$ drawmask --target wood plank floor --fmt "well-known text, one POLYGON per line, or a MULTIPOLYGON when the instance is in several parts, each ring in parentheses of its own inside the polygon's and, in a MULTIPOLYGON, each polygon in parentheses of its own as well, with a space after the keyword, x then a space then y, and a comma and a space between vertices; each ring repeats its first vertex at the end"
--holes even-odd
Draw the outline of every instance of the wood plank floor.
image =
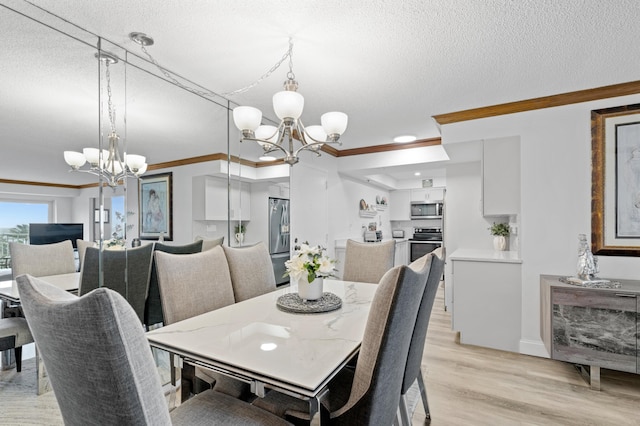
MULTIPOLYGON (((430 322, 423 362, 423 373, 426 384, 432 419, 431 426, 456 425, 640 425, 640 375, 601 370, 601 392, 591 390, 572 365, 546 359, 458 344, 456 333, 451 331, 449 313, 443 310, 443 288, 438 293, 430 322)), ((13 371, 0 372, 0 425, 61 425, 62 421, 55 399, 51 393, 38 397, 32 391, 35 386, 35 372, 25 370, 18 375, 13 371)), ((413 425, 426 424, 422 406, 419 402, 413 417, 413 425)))

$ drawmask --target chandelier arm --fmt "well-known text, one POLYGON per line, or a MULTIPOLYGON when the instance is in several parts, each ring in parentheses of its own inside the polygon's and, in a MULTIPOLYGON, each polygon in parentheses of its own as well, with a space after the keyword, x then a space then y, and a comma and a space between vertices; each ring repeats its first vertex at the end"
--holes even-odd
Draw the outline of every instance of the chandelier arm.
POLYGON ((272 148, 264 152, 266 153, 274 151, 278 149, 282 151, 285 155, 289 156, 289 152, 279 144, 278 143, 274 143, 266 140, 255 138, 246 138, 246 137, 241 140, 244 140, 257 142, 261 144, 267 144, 272 147, 272 148))
POLYGON ((294 156, 297 157, 299 153, 299 152, 307 150, 309 150, 317 154, 317 156, 321 156, 320 151, 319 153, 321 145, 325 144, 327 142, 315 142, 313 143, 309 143, 300 147, 294 152, 294 156), (313 148, 318 147, 318 150, 313 148))

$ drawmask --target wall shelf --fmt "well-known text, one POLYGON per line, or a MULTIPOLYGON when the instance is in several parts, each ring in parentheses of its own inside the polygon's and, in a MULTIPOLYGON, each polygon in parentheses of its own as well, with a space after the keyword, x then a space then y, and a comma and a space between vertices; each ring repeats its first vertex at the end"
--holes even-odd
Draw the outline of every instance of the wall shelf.
POLYGON ((369 218, 374 217, 378 214, 377 210, 359 210, 359 213, 360 217, 367 217, 369 218))

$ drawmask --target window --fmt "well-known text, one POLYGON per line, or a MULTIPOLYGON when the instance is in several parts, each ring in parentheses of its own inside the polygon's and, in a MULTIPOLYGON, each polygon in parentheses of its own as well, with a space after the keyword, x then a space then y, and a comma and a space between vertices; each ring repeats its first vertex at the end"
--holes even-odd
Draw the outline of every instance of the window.
POLYGON ((24 243, 29 243, 29 223, 44 223, 49 222, 51 204, 49 202, 9 201, 0 201, 0 269, 7 269, 9 266, 9 242, 14 241, 24 243))

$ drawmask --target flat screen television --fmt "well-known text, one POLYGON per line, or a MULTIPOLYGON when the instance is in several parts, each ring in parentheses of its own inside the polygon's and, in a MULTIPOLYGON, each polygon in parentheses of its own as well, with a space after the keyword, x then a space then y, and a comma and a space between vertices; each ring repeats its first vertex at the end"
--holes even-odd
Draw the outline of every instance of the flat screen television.
POLYGON ((83 227, 83 223, 29 223, 29 236, 30 244, 37 245, 47 244, 60 242, 68 239, 72 242, 74 249, 77 248, 76 239, 84 239, 83 227))

